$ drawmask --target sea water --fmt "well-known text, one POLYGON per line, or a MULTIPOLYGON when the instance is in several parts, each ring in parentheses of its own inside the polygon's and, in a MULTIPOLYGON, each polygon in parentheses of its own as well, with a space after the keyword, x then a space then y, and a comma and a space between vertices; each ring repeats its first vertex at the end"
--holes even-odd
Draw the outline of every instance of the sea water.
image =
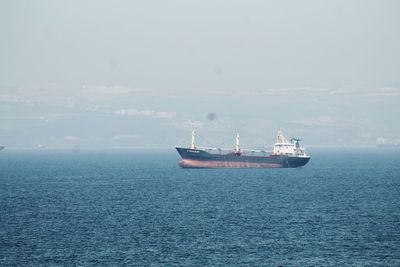
POLYGON ((400 266, 400 150, 317 151, 313 153, 311 161, 303 168, 291 169, 181 169, 178 165, 179 157, 173 149, 166 151, 149 150, 145 151, 83 151, 76 153, 69 151, 19 151, 5 150, 0 153, 0 266, 124 266, 244 266, 400 266))

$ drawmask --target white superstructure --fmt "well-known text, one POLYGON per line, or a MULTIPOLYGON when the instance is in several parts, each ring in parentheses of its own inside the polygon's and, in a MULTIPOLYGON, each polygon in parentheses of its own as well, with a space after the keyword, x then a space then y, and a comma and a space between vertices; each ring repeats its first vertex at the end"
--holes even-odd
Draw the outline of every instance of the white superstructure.
POLYGON ((301 148, 299 144, 300 139, 292 138, 290 141, 284 137, 282 129, 278 130, 277 138, 276 142, 274 146, 273 153, 275 155, 287 155, 292 156, 307 157, 306 153, 305 148, 301 148))

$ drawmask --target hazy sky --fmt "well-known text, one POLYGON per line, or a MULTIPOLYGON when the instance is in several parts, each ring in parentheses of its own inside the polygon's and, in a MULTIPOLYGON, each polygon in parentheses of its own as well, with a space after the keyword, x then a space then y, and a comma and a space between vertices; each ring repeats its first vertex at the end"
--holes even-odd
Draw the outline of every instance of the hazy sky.
POLYGON ((281 126, 290 137, 301 137, 305 146, 373 146, 380 137, 379 142, 400 142, 400 1, 350 1, 227 1, 204 0, 200 1, 40 1, 0 1, 0 143, 10 147, 72 147, 78 144, 81 148, 132 147, 172 147, 177 144, 189 145, 191 128, 197 129, 200 145, 233 147, 236 132, 240 131, 242 147, 259 148, 273 144, 277 129, 281 126), (217 114, 214 120, 207 120, 208 113, 217 114))

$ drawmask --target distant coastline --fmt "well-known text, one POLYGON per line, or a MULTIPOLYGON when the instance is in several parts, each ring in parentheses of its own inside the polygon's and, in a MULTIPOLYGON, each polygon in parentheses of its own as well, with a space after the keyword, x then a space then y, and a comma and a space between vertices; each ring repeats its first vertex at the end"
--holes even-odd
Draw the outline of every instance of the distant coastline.
POLYGON ((389 148, 389 149, 392 148, 400 148, 400 144, 396 143, 392 144, 388 144, 384 143, 386 144, 377 144, 375 145, 379 148, 386 148, 384 149, 389 148))

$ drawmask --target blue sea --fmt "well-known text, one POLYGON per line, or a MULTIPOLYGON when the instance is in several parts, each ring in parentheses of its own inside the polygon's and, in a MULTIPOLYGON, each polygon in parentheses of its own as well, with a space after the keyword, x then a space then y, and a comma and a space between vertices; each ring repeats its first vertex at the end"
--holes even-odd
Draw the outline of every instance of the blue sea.
POLYGON ((82 151, 75 153, 68 151, 28 151, 7 149, 0 152, 0 266, 400 266, 400 150, 315 150, 310 161, 304 168, 290 169, 182 169, 178 166, 179 156, 174 150, 126 150, 82 151))

